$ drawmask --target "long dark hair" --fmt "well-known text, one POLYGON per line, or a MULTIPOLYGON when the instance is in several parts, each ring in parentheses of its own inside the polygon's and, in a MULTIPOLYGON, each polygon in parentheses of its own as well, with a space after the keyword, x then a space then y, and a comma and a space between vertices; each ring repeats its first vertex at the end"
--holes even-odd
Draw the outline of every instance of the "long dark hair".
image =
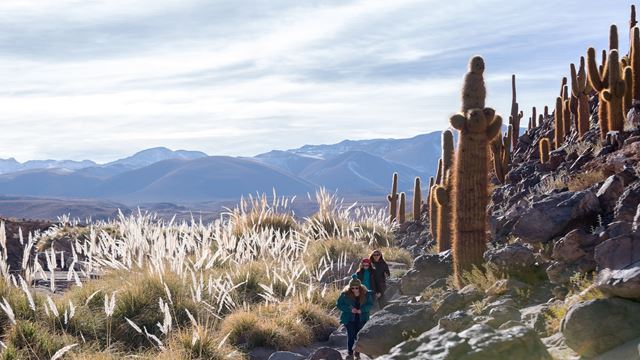
POLYGON ((344 294, 352 299, 356 300, 357 299, 360 304, 364 304, 366 301, 366 296, 368 291, 366 287, 363 285, 358 286, 360 287, 359 295, 357 298, 351 289, 350 285, 347 285, 343 290, 344 294))
POLYGON ((372 251, 369 258, 372 264, 374 263, 386 263, 386 261, 384 259, 382 252, 376 249, 372 251), (376 253, 376 252, 380 254, 380 260, 377 262, 375 260, 373 254, 376 253))

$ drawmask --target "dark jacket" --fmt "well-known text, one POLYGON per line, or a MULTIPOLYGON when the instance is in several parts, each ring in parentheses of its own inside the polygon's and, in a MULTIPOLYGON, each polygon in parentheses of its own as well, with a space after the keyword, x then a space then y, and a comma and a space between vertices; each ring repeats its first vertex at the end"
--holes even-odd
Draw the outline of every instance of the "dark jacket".
POLYGON ((383 293, 386 289, 386 278, 390 277, 390 271, 388 266, 386 262, 382 261, 383 262, 372 262, 373 268, 373 273, 374 281, 371 282, 374 284, 374 292, 379 293, 383 293))
MULTIPOLYGON (((336 306, 342 313, 340 319, 341 324, 347 325, 347 324, 355 319, 355 315, 351 311, 356 305, 356 299, 350 297, 344 292, 339 295, 336 306)), ((367 322, 370 314, 370 310, 373 305, 373 296, 371 291, 368 291, 365 297, 365 302, 360 305, 361 314, 360 315, 360 321, 362 325, 367 322)))
MULTIPOLYGON (((369 283, 371 284, 371 288, 367 290, 371 290, 375 293, 379 292, 378 289, 378 285, 376 282, 375 275, 375 271, 374 269, 370 267, 369 272, 369 283)), ((359 269, 355 274, 356 274, 358 279, 364 284, 364 271, 363 269, 359 269)))

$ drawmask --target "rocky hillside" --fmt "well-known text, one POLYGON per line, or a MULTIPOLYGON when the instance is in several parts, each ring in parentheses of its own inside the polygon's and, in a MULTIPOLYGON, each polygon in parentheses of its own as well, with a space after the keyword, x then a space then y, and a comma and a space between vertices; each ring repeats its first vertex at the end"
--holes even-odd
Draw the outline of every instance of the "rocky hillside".
MULTIPOLYGON (((498 137, 491 143, 490 198, 487 215, 487 250, 475 268, 453 277, 452 250, 440 251, 457 225, 450 218, 460 215, 441 204, 438 187, 451 196, 450 177, 443 175, 455 169, 443 167, 422 208, 421 221, 406 221, 396 230, 397 241, 416 255, 412 268, 400 279, 392 304, 373 315, 360 334, 357 346, 362 353, 383 359, 640 359, 640 166, 640 129, 626 118, 632 99, 638 99, 636 79, 640 79, 640 35, 632 11, 631 53, 618 60, 618 34, 615 25, 610 30, 610 48, 599 70, 591 48, 578 66, 571 64, 571 80, 564 79, 555 109, 536 116, 534 108, 526 132, 513 134, 524 114, 518 110, 514 78, 513 102, 508 133, 498 137), (439 211, 444 211, 446 223, 443 228, 442 215, 439 211)), ((455 151, 442 146, 443 162, 455 151)))

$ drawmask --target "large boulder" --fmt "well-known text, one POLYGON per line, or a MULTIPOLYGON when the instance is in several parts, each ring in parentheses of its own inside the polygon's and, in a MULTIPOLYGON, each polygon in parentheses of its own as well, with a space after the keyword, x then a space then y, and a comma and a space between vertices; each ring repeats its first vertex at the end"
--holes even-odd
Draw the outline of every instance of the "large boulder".
POLYGON ((520 214, 519 218, 513 228, 513 235, 519 237, 523 240, 530 243, 535 243, 546 242, 559 235, 566 229, 569 224, 575 221, 581 220, 589 216, 596 214, 600 211, 600 204, 598 199, 592 191, 588 190, 576 192, 564 192, 545 197, 542 200, 532 203, 530 207, 520 214))
POLYGON ((614 209, 619 198, 624 191, 624 181, 622 177, 615 175, 608 177, 598 191, 596 195, 598 198, 602 207, 605 212, 612 212, 614 209))
POLYGON ((634 234, 627 234, 606 240, 596 247, 594 257, 599 269, 623 269, 640 260, 640 235, 634 234))
POLYGON ((415 338, 405 342, 391 349, 390 353, 380 358, 384 360, 406 360, 415 359, 454 360, 458 359, 473 360, 513 359, 526 360, 546 360, 551 358, 545 347, 534 331, 523 326, 516 326, 498 331, 484 324, 477 324, 461 333, 449 332, 438 327, 415 338))
POLYGON ((403 304, 398 303, 388 305, 382 310, 372 315, 370 319, 360 331, 358 335, 356 346, 356 350, 371 357, 376 357, 385 354, 394 346, 400 343, 410 337, 420 334, 436 325, 432 308, 430 303, 425 303, 403 304))
POLYGON ((614 219, 617 221, 622 221, 633 222, 636 212, 637 208, 640 203, 640 182, 635 182, 626 188, 625 190, 619 198, 615 206, 614 211, 614 219))
POLYGON ((521 244, 510 244, 503 247, 491 249, 487 250, 484 254, 484 260, 497 266, 500 270, 510 274, 518 274, 524 272, 531 272, 532 268, 536 267, 536 259, 533 250, 521 244))
POLYGON ((635 263, 630 264, 626 267, 622 269, 604 269, 599 272, 597 277, 596 284, 597 288, 604 293, 610 296, 615 296, 637 300, 640 300, 640 261, 636 261, 635 263))
POLYGON ((400 290, 403 295, 418 295, 427 287, 436 280, 449 276, 452 272, 452 263, 450 250, 439 254, 427 254, 417 257, 414 261, 411 269, 401 278, 400 285, 400 290))
POLYGON ((582 356, 592 357, 614 348, 632 339, 640 337, 640 303, 618 298, 594 300, 578 303, 571 307, 561 322, 561 330, 566 340, 566 344, 582 356))
POLYGON ((589 248, 593 248, 598 239, 596 235, 589 233, 582 229, 575 229, 559 240, 555 242, 553 249, 552 256, 555 260, 562 261, 568 263, 573 263, 587 255, 589 251, 589 248))

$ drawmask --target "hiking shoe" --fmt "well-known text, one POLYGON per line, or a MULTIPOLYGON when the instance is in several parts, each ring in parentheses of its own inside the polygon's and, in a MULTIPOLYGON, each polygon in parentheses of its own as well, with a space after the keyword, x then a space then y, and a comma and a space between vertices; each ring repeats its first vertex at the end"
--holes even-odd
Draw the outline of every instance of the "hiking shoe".
POLYGON ((355 352, 355 359, 359 359, 358 360, 362 357, 360 357, 360 353, 359 352, 355 352))

